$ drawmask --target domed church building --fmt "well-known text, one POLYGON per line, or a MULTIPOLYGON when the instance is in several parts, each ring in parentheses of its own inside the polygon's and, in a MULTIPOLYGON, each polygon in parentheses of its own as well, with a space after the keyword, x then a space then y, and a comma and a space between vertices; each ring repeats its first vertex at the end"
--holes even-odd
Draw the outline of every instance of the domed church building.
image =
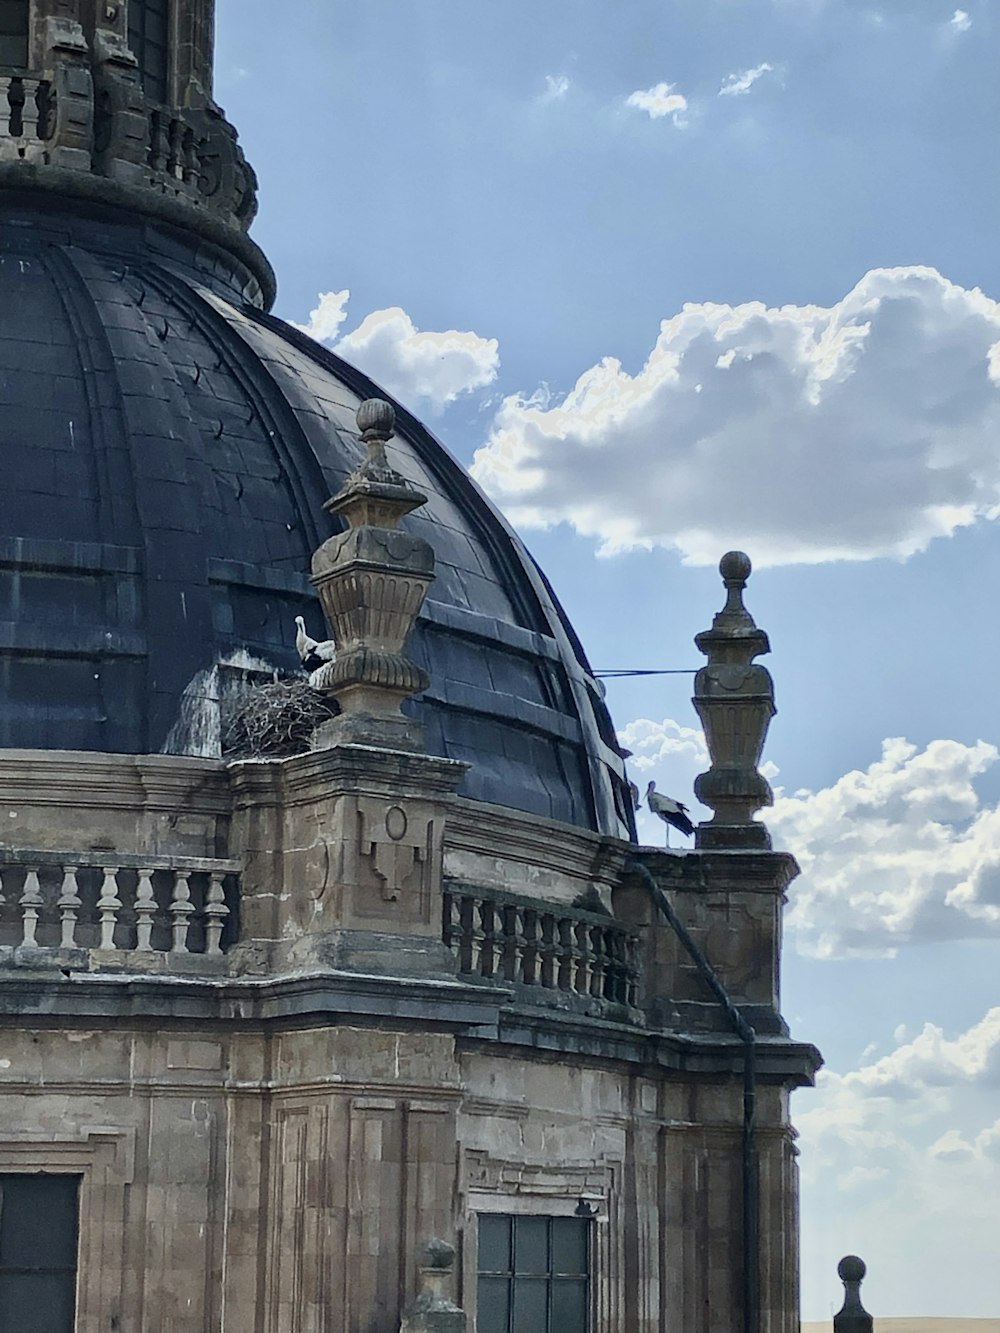
POLYGON ((735 551, 721 560, 725 604, 696 642, 706 659, 694 689, 712 760, 696 791, 711 813, 686 851, 638 847, 624 756, 588 660, 551 587, 502 517, 426 428, 354 368, 270 314, 276 280, 250 235, 257 180, 212 93, 213 0, 0 0, 0 1184, 0 1329, 5 1333, 400 1333, 798 1333, 797 1182, 789 1093, 813 1081, 819 1054, 791 1038, 779 1008, 780 920, 794 866, 755 816, 771 799, 758 767, 774 702, 763 634, 743 604, 750 561, 735 551))

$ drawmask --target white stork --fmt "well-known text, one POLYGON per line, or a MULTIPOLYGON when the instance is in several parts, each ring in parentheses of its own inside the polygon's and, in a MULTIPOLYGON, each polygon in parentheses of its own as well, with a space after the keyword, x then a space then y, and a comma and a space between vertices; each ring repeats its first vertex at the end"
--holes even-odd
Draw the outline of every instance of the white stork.
POLYGON ((655 781, 650 781, 647 788, 646 797, 648 808, 667 824, 667 846, 669 846, 669 829, 672 825, 687 837, 694 835, 695 828, 687 813, 687 807, 674 799, 663 795, 655 790, 655 781))
POLYGON ((336 643, 332 640, 319 642, 307 634, 303 617, 297 615, 295 622, 297 629, 295 645, 305 670, 311 674, 324 665, 336 659, 336 643))

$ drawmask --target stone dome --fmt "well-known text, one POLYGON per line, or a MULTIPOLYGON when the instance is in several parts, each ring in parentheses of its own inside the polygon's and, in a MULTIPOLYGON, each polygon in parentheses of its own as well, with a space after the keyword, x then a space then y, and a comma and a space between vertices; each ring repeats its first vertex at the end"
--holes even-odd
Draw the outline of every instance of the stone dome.
MULTIPOLYGON (((338 526, 322 509, 363 455, 354 416, 361 401, 384 393, 345 362, 265 311, 268 274, 248 250, 217 245, 210 237, 107 204, 0 187, 0 434, 5 466, 0 498, 0 569, 6 610, 0 623, 0 742, 4 747, 221 755, 227 702, 250 682, 298 669, 294 617, 301 614, 317 638, 327 633, 308 575, 311 554, 338 526)), ((463 795, 607 833, 629 835, 633 821, 612 725, 577 638, 544 578, 520 542, 461 467, 423 425, 400 406, 388 461, 430 499, 402 523, 434 547, 437 573, 407 653, 431 675, 430 689, 411 706, 424 723, 429 752, 470 762, 463 795)))

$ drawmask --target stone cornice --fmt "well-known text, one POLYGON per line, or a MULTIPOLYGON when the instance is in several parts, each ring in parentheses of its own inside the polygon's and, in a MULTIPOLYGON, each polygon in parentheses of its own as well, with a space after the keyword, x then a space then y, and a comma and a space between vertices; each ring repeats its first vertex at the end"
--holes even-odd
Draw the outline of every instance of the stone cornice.
POLYGON ((146 187, 52 165, 21 161, 0 161, 0 208, 4 205, 6 195, 14 204, 43 203, 48 207, 78 209, 81 205, 114 210, 133 221, 137 215, 174 230, 195 235, 208 245, 223 251, 246 271, 241 275, 246 301, 267 310, 272 306, 277 292, 277 282, 272 267, 260 247, 240 228, 182 198, 160 194, 146 187))
POLYGON ((466 852, 500 855, 507 861, 519 861, 529 866, 544 865, 547 870, 583 881, 614 885, 620 882, 626 861, 637 850, 630 843, 502 807, 455 797, 449 812, 446 840, 446 848, 466 852))
POLYGON ((73 805, 85 808, 147 809, 172 811, 189 808, 196 799, 198 809, 211 813, 227 813, 230 802, 225 766, 218 761, 170 755, 135 756, 76 751, 9 750, 0 750, 0 803, 62 806, 73 805))

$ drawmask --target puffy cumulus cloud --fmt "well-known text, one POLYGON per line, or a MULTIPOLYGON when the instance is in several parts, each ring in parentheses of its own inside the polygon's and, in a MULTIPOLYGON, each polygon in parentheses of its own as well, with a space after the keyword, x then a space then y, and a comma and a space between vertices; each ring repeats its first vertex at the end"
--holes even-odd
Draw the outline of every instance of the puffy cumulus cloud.
POLYGON ((708 755, 703 733, 700 729, 683 726, 672 719, 666 718, 659 722, 646 719, 636 719, 618 731, 618 737, 622 746, 634 752, 628 766, 641 771, 650 771, 665 761, 680 757, 697 772, 708 765, 708 755))
POLYGON ((409 315, 399 307, 372 312, 354 330, 341 337, 340 330, 346 319, 350 290, 321 294, 307 324, 294 324, 302 332, 333 347, 335 351, 367 374, 405 403, 423 403, 438 410, 463 394, 489 385, 497 376, 500 362, 497 340, 484 338, 473 332, 434 332, 418 330, 409 315))
POLYGON ((659 337, 643 367, 634 376, 610 356, 582 374, 568 395, 555 401, 517 395, 505 398, 473 467, 475 476, 522 526, 545 526, 564 521, 599 541, 601 554, 657 545, 677 549, 690 564, 709 564, 730 546, 748 550, 758 566, 911 555, 978 518, 1000 514, 1000 306, 979 292, 956 286, 928 267, 874 270, 833 307, 692 304, 661 324, 659 337))
POLYGON ((372 313, 352 332, 339 340, 336 351, 406 402, 423 399, 435 407, 443 407, 464 393, 487 386, 495 380, 500 365, 497 339, 486 339, 473 332, 420 332, 405 311, 397 307, 372 313))
POLYGON ((317 306, 311 311, 307 324, 299 324, 292 321, 294 327, 318 341, 335 341, 341 326, 347 318, 347 307, 350 297, 350 289, 345 289, 339 292, 328 292, 319 294, 317 306))
POLYGON ((788 924, 800 951, 818 956, 889 954, 908 943, 1000 933, 1000 809, 980 804, 974 780, 998 760, 997 748, 984 742, 970 745, 937 739, 922 750, 900 738, 884 741, 881 758, 864 770, 848 773, 826 789, 786 794, 779 789, 767 822, 779 843, 794 850, 804 873, 792 890, 788 924))
POLYGON ((989 1010, 982 1020, 954 1038, 948 1038, 939 1026, 928 1022, 914 1039, 900 1045, 890 1053, 846 1076, 851 1085, 870 1094, 910 1099, 932 1089, 956 1087, 963 1084, 978 1084, 984 1087, 1000 1088, 1000 1006, 989 1010))
POLYGON ((949 26, 956 32, 963 33, 969 30, 972 25, 972 20, 968 12, 957 8, 949 22, 949 26))
POLYGON ((766 61, 760 64, 745 70, 732 73, 725 78, 720 87, 719 96, 740 96, 748 93, 756 82, 766 74, 774 72, 774 66, 766 61))
MULTIPOLYGON (((830 1253, 859 1252, 876 1266, 885 1289, 906 1290, 917 1309, 926 1302, 932 1286, 913 1257, 932 1252, 937 1263, 974 1274, 995 1246, 995 1201, 1000 1183, 1000 1122, 996 1122, 996 1093, 986 1073, 1000 1046, 1000 1011, 994 1010, 966 1032, 948 1038, 929 1023, 917 1039, 849 1072, 821 1071, 815 1091, 798 1098, 794 1119, 798 1129, 803 1188, 805 1252, 803 1257, 807 1283, 818 1288, 830 1280, 830 1253), (812 1251, 810 1237, 823 1235, 822 1253, 812 1251)), ((973 1282, 965 1294, 970 1303, 995 1301, 992 1273, 986 1282, 973 1282)))
POLYGON ((670 116, 675 127, 682 128, 686 123, 685 115, 688 105, 686 97, 677 91, 675 85, 662 82, 646 90, 636 90, 626 100, 626 106, 646 112, 651 119, 660 119, 670 116))

